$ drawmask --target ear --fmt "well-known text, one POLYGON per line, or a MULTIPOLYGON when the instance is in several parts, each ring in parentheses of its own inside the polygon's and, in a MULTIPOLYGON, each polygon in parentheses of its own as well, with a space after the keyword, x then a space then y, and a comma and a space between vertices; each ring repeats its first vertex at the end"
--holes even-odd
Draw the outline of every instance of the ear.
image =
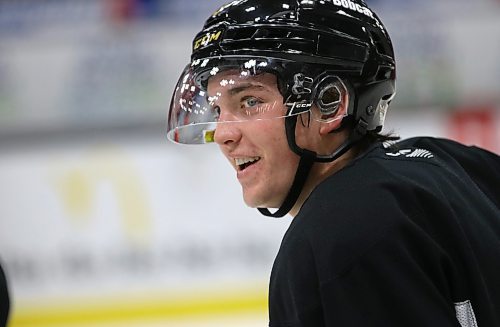
POLYGON ((348 115, 349 101, 349 92, 343 83, 339 79, 333 83, 327 85, 319 91, 316 103, 319 112, 320 134, 322 135, 326 135, 339 128, 343 119, 348 115))

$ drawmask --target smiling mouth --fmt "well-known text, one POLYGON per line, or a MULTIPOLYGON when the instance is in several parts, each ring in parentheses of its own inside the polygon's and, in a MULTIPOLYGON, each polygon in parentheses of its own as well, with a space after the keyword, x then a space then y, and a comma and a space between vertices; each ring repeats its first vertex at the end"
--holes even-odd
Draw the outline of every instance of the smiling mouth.
POLYGON ((259 157, 251 157, 247 158, 236 158, 235 161, 238 171, 242 171, 249 167, 250 166, 258 162, 261 158, 259 157))

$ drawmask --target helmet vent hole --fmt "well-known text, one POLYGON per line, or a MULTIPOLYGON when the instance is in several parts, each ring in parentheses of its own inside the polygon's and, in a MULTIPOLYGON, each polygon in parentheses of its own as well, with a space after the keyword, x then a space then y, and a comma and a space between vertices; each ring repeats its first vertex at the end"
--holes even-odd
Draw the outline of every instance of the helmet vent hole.
POLYGON ((393 99, 394 94, 388 94, 384 96, 383 95, 382 100, 386 101, 391 100, 392 97, 393 99))
POLYGON ((262 28, 253 26, 243 26, 245 27, 229 28, 227 31, 223 41, 220 44, 221 48, 228 51, 244 49, 265 50, 270 51, 284 48, 304 52, 310 52, 314 45, 314 40, 311 40, 308 33, 301 32, 300 30, 293 30, 270 26, 266 28, 262 28))
POLYGON ((392 70, 392 68, 387 66, 383 66, 379 67, 376 77, 376 79, 377 81, 386 80, 391 78, 392 70))
POLYGON ((269 17, 269 20, 276 19, 285 18, 289 18, 293 16, 294 16, 295 12, 292 10, 286 10, 288 11, 284 11, 276 13, 269 17))

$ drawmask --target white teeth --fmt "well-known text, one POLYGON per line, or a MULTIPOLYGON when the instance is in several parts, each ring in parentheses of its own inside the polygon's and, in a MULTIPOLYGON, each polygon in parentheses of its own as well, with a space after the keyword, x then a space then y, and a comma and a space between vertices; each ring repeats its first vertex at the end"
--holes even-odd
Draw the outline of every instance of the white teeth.
POLYGON ((259 160, 261 158, 259 157, 250 157, 248 158, 235 158, 235 162, 237 166, 240 166, 245 164, 248 163, 254 162, 259 160))

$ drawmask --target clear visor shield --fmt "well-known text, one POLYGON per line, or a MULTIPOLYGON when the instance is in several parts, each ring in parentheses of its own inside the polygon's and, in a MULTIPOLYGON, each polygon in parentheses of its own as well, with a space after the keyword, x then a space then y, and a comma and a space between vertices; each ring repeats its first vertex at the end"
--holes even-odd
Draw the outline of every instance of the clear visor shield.
POLYGON ((230 59, 226 57, 222 59, 216 58, 210 58, 194 61, 186 67, 177 84, 172 100, 168 117, 167 135, 168 139, 177 143, 188 144, 202 144, 215 142, 216 131, 218 124, 230 124, 273 119, 279 119, 309 111, 313 105, 311 100, 313 91, 306 86, 312 86, 312 78, 295 78, 294 93, 303 92, 303 96, 299 96, 300 101, 286 102, 278 88, 278 76, 288 63, 282 60, 266 58, 239 58, 230 59))

